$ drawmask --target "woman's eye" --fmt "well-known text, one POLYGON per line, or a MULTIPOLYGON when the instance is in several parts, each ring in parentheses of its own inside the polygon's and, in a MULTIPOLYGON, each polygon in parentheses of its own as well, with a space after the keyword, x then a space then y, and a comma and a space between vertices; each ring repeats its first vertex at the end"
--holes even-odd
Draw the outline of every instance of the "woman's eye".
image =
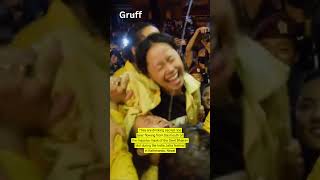
POLYGON ((170 63, 174 61, 174 59, 173 58, 169 58, 168 61, 169 63, 170 61, 170 63))

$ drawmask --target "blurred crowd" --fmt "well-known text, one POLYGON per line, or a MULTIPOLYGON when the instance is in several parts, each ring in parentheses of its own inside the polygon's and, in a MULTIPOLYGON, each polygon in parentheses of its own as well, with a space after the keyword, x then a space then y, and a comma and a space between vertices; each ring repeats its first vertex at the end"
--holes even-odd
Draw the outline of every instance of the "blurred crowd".
POLYGON ((244 1, 238 0, 230 0, 228 1, 214 1, 211 5, 211 13, 213 24, 213 54, 211 62, 212 68, 212 102, 214 109, 212 125, 213 135, 212 173, 215 179, 270 179, 274 180, 287 179, 307 179, 311 180, 319 179, 319 146, 318 125, 320 121, 319 96, 319 43, 318 39, 319 31, 319 1, 272 0, 274 1, 259 0, 244 1))
POLYGON ((108 130, 107 114, 105 110, 107 95, 107 66, 105 49, 108 47, 106 42, 106 26, 105 3, 93 0, 27 0, 5 0, 0 2, 0 100, 0 179, 11 180, 47 180, 70 179, 76 180, 85 179, 91 180, 108 178, 109 159, 106 134, 108 130))

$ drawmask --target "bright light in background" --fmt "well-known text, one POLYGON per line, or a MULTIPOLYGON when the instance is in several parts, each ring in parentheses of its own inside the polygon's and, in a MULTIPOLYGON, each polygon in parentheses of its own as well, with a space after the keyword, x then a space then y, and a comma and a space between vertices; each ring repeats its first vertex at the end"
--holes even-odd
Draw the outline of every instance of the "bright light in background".
POLYGON ((129 40, 128 39, 124 37, 122 40, 122 44, 124 48, 125 47, 129 44, 129 40))

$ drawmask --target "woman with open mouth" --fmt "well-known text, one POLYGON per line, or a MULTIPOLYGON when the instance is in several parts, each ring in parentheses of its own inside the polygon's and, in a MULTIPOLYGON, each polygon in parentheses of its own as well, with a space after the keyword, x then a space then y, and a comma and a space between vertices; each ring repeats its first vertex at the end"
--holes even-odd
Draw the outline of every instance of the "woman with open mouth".
POLYGON ((187 73, 185 71, 184 65, 181 58, 176 50, 177 49, 173 39, 166 35, 157 33, 151 35, 141 42, 137 49, 136 56, 138 61, 137 62, 138 67, 141 71, 144 74, 154 81, 160 88, 160 103, 150 112, 154 115, 159 116, 170 121, 175 126, 187 123, 196 124, 204 114, 200 99, 200 83, 187 73))

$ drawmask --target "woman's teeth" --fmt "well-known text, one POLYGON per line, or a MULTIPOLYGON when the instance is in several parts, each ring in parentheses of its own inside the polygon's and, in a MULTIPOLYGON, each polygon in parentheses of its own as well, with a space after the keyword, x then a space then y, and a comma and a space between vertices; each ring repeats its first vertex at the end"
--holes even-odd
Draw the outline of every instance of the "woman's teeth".
POLYGON ((178 77, 178 73, 175 74, 175 75, 168 79, 168 81, 173 81, 177 79, 178 77))

